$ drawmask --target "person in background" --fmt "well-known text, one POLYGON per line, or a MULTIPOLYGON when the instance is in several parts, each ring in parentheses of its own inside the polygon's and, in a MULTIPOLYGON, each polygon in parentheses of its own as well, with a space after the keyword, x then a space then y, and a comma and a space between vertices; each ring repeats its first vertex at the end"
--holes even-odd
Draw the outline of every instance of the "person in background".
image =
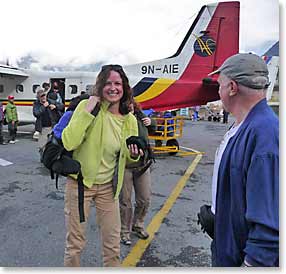
MULTIPOLYGON (((163 119, 158 119, 157 125, 158 124, 157 130, 161 132, 161 135, 165 135, 169 137, 170 136, 174 136, 175 130, 174 126, 175 122, 175 121, 171 112, 172 111, 166 111, 164 112, 160 112, 159 114, 159 118, 165 118, 163 119)), ((163 142, 160 140, 155 140, 158 141, 163 142)), ((161 143, 162 144, 158 146, 160 146, 163 144, 161 143)))
POLYGON ((57 116, 57 118, 55 121, 55 125, 59 120, 60 118, 63 114, 65 110, 65 106, 59 93, 59 88, 57 82, 54 82, 53 87, 47 94, 47 99, 49 103, 49 107, 53 112, 59 114, 55 116, 57 116))
POLYGON ((1 145, 5 145, 7 144, 4 140, 2 129, 4 121, 4 112, 2 102, 0 102, 0 143, 1 145))
POLYGON ((266 93, 269 82, 267 64, 258 55, 245 53, 234 55, 225 60, 221 67, 209 75, 218 74, 219 94, 225 110, 231 113, 235 119, 235 123, 225 135, 216 153, 214 167, 212 185, 212 205, 211 210, 214 214, 214 237, 211 248, 213 266, 223 267, 248 266, 279 266, 279 123, 278 118, 268 105, 266 99, 266 93))
POLYGON ((194 121, 198 121, 199 119, 199 114, 200 106, 196 106, 192 109, 194 109, 193 119, 194 121))
MULTIPOLYGON (((39 138, 42 131, 41 120, 42 119, 37 119, 37 118, 36 116, 35 129, 33 136, 33 139, 37 141, 38 141, 39 138)), ((42 88, 38 88, 37 91, 42 90, 44 91, 45 95, 50 91, 50 84, 48 82, 44 82, 42 85, 42 88)), ((37 95, 37 100, 41 100, 38 97, 37 95)))
POLYGON ((33 114, 36 119, 35 126, 35 130, 36 130, 33 136, 34 139, 38 141, 38 146, 40 154, 41 156, 43 147, 44 146, 47 140, 47 135, 51 132, 52 126, 52 117, 51 110, 49 107, 49 103, 47 100, 47 96, 44 90, 45 89, 39 88, 37 91, 37 100, 34 102, 33 107, 33 114))
POLYGON ((229 112, 227 112, 224 108, 223 111, 223 123, 226 123, 227 125, 228 121, 229 112))
POLYGON ((95 202, 97 222, 99 226, 103 262, 103 266, 120 266, 120 214, 118 198, 122 187, 125 167, 126 163, 136 162, 143 153, 135 144, 131 144, 127 148, 126 139, 131 136, 138 136, 138 128, 136 118, 129 112, 128 107, 131 101, 132 93, 127 76, 120 65, 104 65, 97 77, 93 93, 87 100, 82 100, 75 110, 69 123, 62 133, 62 141, 66 151, 73 151, 73 159, 80 161, 84 187, 84 214, 86 218, 85 222, 80 223, 78 208, 78 189, 77 176, 70 175, 67 180, 65 194, 66 241, 64 259, 64 266, 80 266, 80 256, 86 242, 85 230, 92 200, 95 202), (95 109, 99 110, 98 115, 94 114, 95 109))
MULTIPOLYGON (((150 164, 147 152, 143 155, 138 162, 127 165, 124 174, 124 181, 120 197, 121 230, 121 242, 126 245, 131 245, 131 239, 130 237, 131 229, 132 224, 132 230, 140 239, 147 239, 149 235, 144 228, 144 220, 149 208, 151 195, 151 185, 150 164), (131 198, 133 187, 135 192, 135 208, 133 213, 133 211, 131 198)), ((135 115, 138 125, 139 136, 143 138, 149 146, 148 136, 148 132, 152 133, 156 131, 156 121, 146 116, 141 110, 140 106, 134 99, 129 108, 131 113, 135 115)))
POLYGON ((51 93, 48 100, 51 117, 52 127, 54 127, 58 122, 63 115, 64 113, 64 105, 62 104, 58 104, 57 101, 57 94, 55 93, 51 93))
POLYGON ((15 104, 14 103, 14 96, 10 95, 8 97, 8 102, 5 109, 6 113, 5 115, 8 125, 8 129, 10 137, 9 143, 11 144, 15 144, 16 140, 17 129, 18 121, 18 117, 17 108, 15 104))
POLYGON ((49 88, 49 91, 47 93, 47 97, 49 100, 50 94, 56 94, 57 96, 57 103, 61 103, 62 104, 63 102, 61 97, 59 93, 59 86, 58 82, 54 82, 51 88, 49 88))
POLYGON ((56 91, 52 91, 50 87, 50 84, 46 82, 42 83, 42 88, 37 88, 39 89, 36 91, 40 91, 42 97, 40 99, 38 95, 37 96, 37 101, 34 103, 35 107, 35 113, 33 113, 36 118, 35 129, 35 131, 33 135, 33 139, 37 140, 40 138, 41 134, 45 137, 41 140, 45 140, 46 135, 46 131, 42 134, 42 130, 41 120, 43 119, 38 119, 38 116, 44 117, 47 117, 46 113, 49 113, 49 123, 51 123, 51 125, 47 126, 49 127, 45 126, 46 130, 50 131, 50 128, 57 124, 64 112, 64 105, 60 96, 56 91), (44 104, 46 109, 48 107, 50 111, 45 112, 37 111, 42 109, 37 107, 39 107, 44 104), (42 114, 46 115, 42 116, 42 114), (43 104, 41 103, 44 102, 43 104))

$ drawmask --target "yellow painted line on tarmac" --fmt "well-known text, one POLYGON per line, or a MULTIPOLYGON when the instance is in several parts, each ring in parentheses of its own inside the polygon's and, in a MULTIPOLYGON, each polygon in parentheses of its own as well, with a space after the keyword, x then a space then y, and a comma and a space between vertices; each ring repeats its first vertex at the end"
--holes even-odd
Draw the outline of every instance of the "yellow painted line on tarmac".
POLYGON ((185 173, 178 182, 177 184, 163 206, 157 214, 153 218, 146 230, 149 234, 149 238, 146 240, 138 240, 136 244, 133 247, 130 252, 122 262, 121 266, 126 267, 136 266, 136 265, 140 260, 142 256, 146 249, 152 241, 156 232, 158 231, 163 220, 167 215, 180 194, 186 184, 187 181, 195 169, 202 157, 202 154, 198 154, 185 173))

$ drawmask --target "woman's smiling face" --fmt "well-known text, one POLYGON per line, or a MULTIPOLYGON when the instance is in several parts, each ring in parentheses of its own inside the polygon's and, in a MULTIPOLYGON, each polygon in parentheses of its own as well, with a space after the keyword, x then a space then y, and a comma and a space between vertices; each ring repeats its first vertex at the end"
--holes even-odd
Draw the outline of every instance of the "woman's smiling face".
POLYGON ((120 100, 123 96, 124 91, 123 90, 123 82, 121 77, 119 73, 115 71, 111 70, 110 73, 110 74, 103 88, 103 98, 108 102, 112 104, 116 104, 117 102, 119 105, 120 100))

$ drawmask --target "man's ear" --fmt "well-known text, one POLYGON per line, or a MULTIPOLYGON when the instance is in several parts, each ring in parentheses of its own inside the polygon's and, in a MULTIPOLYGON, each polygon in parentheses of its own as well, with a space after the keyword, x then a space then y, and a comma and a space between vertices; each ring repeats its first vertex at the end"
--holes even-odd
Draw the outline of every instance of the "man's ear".
POLYGON ((238 90, 238 86, 236 82, 232 80, 231 79, 230 85, 230 89, 229 96, 234 96, 236 95, 238 90))

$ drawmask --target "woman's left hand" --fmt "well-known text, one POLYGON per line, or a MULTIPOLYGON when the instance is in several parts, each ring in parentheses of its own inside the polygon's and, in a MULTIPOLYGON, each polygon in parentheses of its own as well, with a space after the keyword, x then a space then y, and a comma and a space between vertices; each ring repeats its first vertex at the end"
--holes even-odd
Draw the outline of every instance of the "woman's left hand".
POLYGON ((139 155, 142 156, 144 155, 144 151, 143 153, 142 149, 138 149, 137 145, 136 144, 132 144, 128 146, 128 147, 130 154, 131 158, 135 158, 134 159, 138 158, 139 155))
POLYGON ((146 126, 150 126, 151 124, 151 119, 148 117, 144 117, 142 120, 144 125, 146 126))

